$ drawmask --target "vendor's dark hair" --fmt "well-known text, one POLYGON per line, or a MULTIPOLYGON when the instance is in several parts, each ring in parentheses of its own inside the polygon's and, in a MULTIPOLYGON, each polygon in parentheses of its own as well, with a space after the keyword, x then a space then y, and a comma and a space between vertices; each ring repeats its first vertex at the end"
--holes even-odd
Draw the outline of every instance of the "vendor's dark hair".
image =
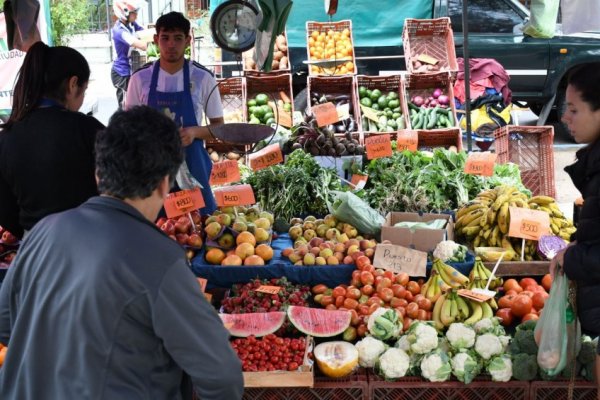
POLYGON ((190 22, 182 13, 173 11, 159 17, 155 25, 156 32, 158 35, 162 31, 168 31, 179 30, 188 35, 190 31, 190 22))
POLYGON ((50 47, 40 41, 32 45, 26 54, 13 91, 13 105, 11 114, 7 122, 2 127, 6 129, 16 122, 21 120, 33 109, 37 107, 41 99, 45 97, 62 103, 65 99, 69 79, 73 76, 77 77, 77 85, 82 91, 90 76, 90 69, 88 63, 81 53, 74 49, 62 46, 50 47))
POLYGON ((149 197, 158 186, 163 178, 168 175, 172 182, 183 159, 183 149, 178 130, 174 122, 162 113, 147 106, 136 106, 127 111, 118 111, 110 118, 108 126, 97 135, 95 146, 96 160, 96 174, 98 178, 98 189, 101 194, 107 194, 122 199, 128 198, 132 199, 149 197))
POLYGON ((569 73, 568 84, 573 86, 576 90, 580 92, 582 98, 594 111, 600 109, 600 62, 596 62, 592 63, 587 63, 576 67, 569 73))

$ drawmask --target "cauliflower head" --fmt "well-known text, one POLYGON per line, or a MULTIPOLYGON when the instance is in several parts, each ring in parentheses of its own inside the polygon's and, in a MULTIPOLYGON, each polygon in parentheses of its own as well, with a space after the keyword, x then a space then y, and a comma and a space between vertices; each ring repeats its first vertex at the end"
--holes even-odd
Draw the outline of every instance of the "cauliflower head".
POLYGON ((461 382, 468 384, 480 373, 481 369, 481 364, 478 359, 476 355, 472 352, 463 351, 454 355, 454 356, 451 360, 452 372, 455 377, 461 382))
POLYGON ((404 350, 392 347, 386 350, 381 356, 377 364, 379 372, 387 379, 397 379, 405 376, 410 366, 410 358, 404 350))
POLYGON ((412 352, 419 354, 425 354, 430 352, 438 347, 438 332, 433 326, 427 323, 417 322, 412 324, 409 329, 408 340, 411 344, 410 348, 412 352))
POLYGON ((444 382, 450 377, 452 370, 451 364, 448 355, 441 351, 433 351, 422 358, 420 366, 422 377, 432 382, 444 382))
POLYGON ((398 340, 395 345, 394 347, 401 349, 408 353, 410 352, 411 348, 411 344, 409 340, 408 335, 402 335, 398 340))
POLYGON ((433 257, 440 259, 445 262, 454 256, 455 252, 459 249, 459 244, 451 240, 447 240, 439 243, 436 247, 433 252, 433 257))
POLYGON ((512 361, 508 355, 504 355, 500 356, 497 356, 492 359, 488 365, 487 369, 491 376, 493 381, 500 382, 506 382, 510 380, 513 374, 512 369, 512 361))
POLYGON ((451 323, 447 331, 446 336, 451 346, 455 349, 465 349, 472 348, 475 343, 476 334, 474 329, 462 323, 451 323))
POLYGON ((380 355, 384 353, 387 347, 382 341, 370 336, 367 336, 355 344, 357 350, 359 355, 359 365, 363 367, 370 368, 374 367, 380 356, 380 355))
POLYGON ((477 337, 475 344, 475 351, 485 360, 490 360, 493 356, 502 354, 504 350, 504 346, 500 340, 497 336, 490 333, 486 333, 477 337))

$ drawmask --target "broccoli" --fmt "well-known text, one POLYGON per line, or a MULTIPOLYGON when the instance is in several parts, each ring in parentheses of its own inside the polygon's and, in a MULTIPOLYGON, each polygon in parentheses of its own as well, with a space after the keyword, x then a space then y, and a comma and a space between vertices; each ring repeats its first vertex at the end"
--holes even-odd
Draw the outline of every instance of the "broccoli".
MULTIPOLYGON (((518 349, 518 353, 523 353, 531 355, 537 355, 538 349, 534 336, 534 332, 536 321, 530 320, 517 326, 513 341, 518 349)), ((510 347, 511 354, 516 350, 514 347, 510 347)))
POLYGON ((598 341, 598 337, 592 340, 588 335, 583 335, 581 338, 581 348, 577 356, 577 361, 584 365, 594 362, 596 357, 598 341))
POLYGON ((560 374, 553 375, 549 375, 543 368, 539 368, 539 374, 542 380, 547 381, 551 381, 556 380, 559 376, 560 378, 560 374))
POLYGON ((537 357, 538 356, 524 353, 521 353, 513 356, 513 377, 518 380, 523 381, 528 381, 533 380, 536 378, 538 371, 537 357))

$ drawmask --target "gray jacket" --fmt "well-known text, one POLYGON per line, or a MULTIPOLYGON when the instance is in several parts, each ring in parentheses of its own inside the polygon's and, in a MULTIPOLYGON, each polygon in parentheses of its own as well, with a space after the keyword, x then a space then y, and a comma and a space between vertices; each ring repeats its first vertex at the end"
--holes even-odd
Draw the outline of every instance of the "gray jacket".
POLYGON ((240 362, 228 342, 229 335, 215 311, 202 295, 197 281, 190 270, 182 248, 166 236, 134 208, 119 200, 106 197, 94 197, 79 207, 65 212, 48 216, 37 224, 25 240, 0 290, 0 342, 10 346, 4 366, 0 371, 0 396, 3 400, 80 399, 181 399, 180 385, 184 371, 189 375, 201 399, 239 400, 244 392, 240 362))

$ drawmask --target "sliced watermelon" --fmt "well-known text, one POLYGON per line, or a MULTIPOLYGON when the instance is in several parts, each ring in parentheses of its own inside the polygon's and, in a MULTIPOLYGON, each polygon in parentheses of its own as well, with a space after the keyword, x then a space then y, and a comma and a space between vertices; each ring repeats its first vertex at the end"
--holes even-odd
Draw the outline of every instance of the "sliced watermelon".
POLYGON ((351 315, 350 311, 336 310, 330 310, 296 306, 289 306, 287 310, 288 318, 297 329, 305 334, 317 337, 332 337, 343 333, 349 327, 351 320, 351 315))
POLYGON ((280 329, 284 322, 287 314, 281 310, 276 312, 258 313, 232 314, 219 314, 225 326, 229 331, 232 336, 241 337, 247 337, 251 335, 258 337, 273 333, 280 329))

